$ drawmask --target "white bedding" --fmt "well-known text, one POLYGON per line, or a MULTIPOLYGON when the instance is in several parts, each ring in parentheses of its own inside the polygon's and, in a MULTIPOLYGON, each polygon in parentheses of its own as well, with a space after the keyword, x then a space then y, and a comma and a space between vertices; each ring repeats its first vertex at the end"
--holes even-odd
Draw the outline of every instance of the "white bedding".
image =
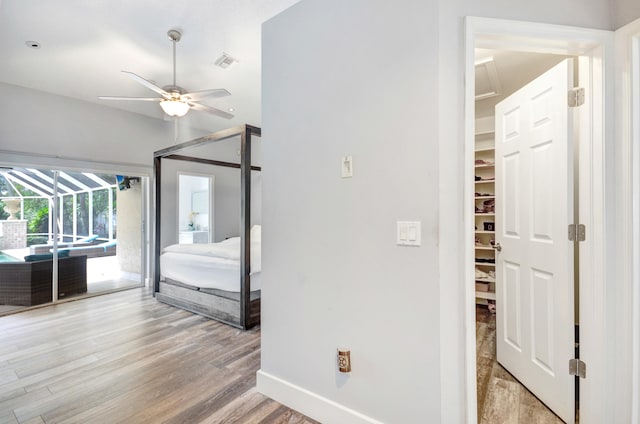
MULTIPOLYGON (((218 243, 208 244, 178 244, 165 247, 160 258, 160 269, 162 277, 178 281, 182 283, 202 288, 211 288, 233 292, 240 292, 240 237, 234 237, 218 243)), ((251 231, 251 291, 260 290, 261 252, 261 242, 259 226, 254 226, 251 231)))

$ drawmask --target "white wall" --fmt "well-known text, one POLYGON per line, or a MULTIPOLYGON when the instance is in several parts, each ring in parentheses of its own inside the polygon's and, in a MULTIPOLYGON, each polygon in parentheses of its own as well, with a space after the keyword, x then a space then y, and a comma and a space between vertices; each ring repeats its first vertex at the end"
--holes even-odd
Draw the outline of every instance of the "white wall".
POLYGON ((121 271, 128 273, 130 277, 134 275, 140 276, 142 272, 141 262, 142 214, 142 196, 141 183, 133 183, 130 189, 122 191, 117 191, 117 247, 116 254, 119 266, 121 271))
POLYGON ((404 0, 399 2, 305 0, 263 25, 263 106, 264 162, 263 349, 258 389, 325 422, 339 422, 334 417, 354 411, 351 422, 378 420, 387 423, 461 422, 465 421, 464 359, 463 201, 464 89, 464 16, 471 15, 608 29, 612 27, 611 4, 605 0, 542 0, 537 2, 404 0), (414 250, 394 246, 395 221, 402 219, 422 220, 423 246, 414 250), (351 347, 355 370, 348 379, 336 374, 334 355, 336 346, 351 347), (353 154, 355 175, 351 180, 339 179, 339 157, 353 154))
MULTIPOLYGON (((226 238, 238 236, 240 229, 240 194, 241 180, 240 169, 217 166, 191 162, 163 159, 161 167, 162 171, 162 216, 161 220, 162 230, 161 247, 176 243, 179 224, 178 216, 177 181, 178 172, 192 173, 200 175, 214 175, 214 241, 220 241, 226 238)), ((236 138, 208 144, 204 147, 188 149, 178 153, 182 155, 229 162, 234 163, 239 163, 239 157, 237 151, 240 147, 240 138, 236 138)), ((261 172, 252 171, 252 213, 251 224, 261 223, 262 219, 261 214, 261 172)), ((251 151, 257 156, 254 165, 259 163, 260 151, 260 143, 258 138, 251 151)))
POLYGON ((367 420, 356 413, 386 423, 413 423, 440 422, 439 373, 438 236, 438 176, 437 45, 437 6, 421 1, 390 2, 385 0, 326 0, 301 2, 263 26, 263 224, 262 363, 258 388, 325 423, 367 420), (396 223, 399 219, 422 221, 422 247, 396 247, 396 223), (335 355, 338 346, 352 349, 353 373, 348 377, 337 373, 335 355), (340 179, 342 155, 353 155, 354 178, 340 179), (291 385, 311 394, 299 405, 286 392, 291 385))
MULTIPOLYGON (((153 151, 175 144, 173 123, 86 102, 7 84, 0 82, 0 96, 3 100, 0 110, 0 150, 12 152, 53 156, 87 161, 86 167, 91 167, 91 162, 128 164, 139 167, 152 167, 153 151)), ((181 128, 180 140, 183 141, 203 135, 202 131, 192 131, 187 128, 181 128)))

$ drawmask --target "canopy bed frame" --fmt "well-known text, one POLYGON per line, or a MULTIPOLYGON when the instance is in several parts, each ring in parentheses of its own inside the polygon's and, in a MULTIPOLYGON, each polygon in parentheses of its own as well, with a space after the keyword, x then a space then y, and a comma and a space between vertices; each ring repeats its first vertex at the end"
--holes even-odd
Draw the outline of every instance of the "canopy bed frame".
POLYGON ((260 291, 251 292, 251 170, 260 171, 261 167, 251 166, 252 136, 261 136, 261 129, 250 125, 242 125, 179 144, 154 152, 155 202, 155 226, 154 249, 155 256, 154 277, 154 294, 159 301, 215 319, 244 330, 248 329, 260 323, 260 291), (240 212, 240 273, 239 277, 240 285, 239 292, 234 292, 196 287, 166 278, 161 280, 161 223, 162 213, 161 202, 162 160, 179 160, 240 169, 241 179, 240 212), (240 136, 240 164, 183 155, 185 150, 228 139, 240 136))

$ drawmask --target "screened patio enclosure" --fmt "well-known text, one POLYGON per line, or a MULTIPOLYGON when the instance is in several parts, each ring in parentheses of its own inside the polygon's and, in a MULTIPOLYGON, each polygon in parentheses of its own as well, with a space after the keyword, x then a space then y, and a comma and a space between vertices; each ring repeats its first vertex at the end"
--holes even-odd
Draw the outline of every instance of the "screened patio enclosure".
POLYGON ((9 168, 0 167, 0 316, 25 308, 86 296, 90 296, 127 288, 140 287, 143 283, 143 208, 147 184, 146 178, 126 177, 109 173, 68 171, 13 166, 9 168))
MULTIPOLYGON (((84 172, 71 172, 57 171, 58 213, 58 226, 57 230, 59 242, 72 242, 91 235, 97 235, 99 240, 107 241, 116 239, 116 193, 118 185, 116 175, 84 172)), ((27 221, 27 233, 24 247, 32 245, 52 242, 55 231, 53 225, 53 207, 54 203, 56 172, 51 170, 28 168, 0 168, 0 220, 10 219, 27 221), (14 215, 10 217, 9 211, 13 208, 14 215)))

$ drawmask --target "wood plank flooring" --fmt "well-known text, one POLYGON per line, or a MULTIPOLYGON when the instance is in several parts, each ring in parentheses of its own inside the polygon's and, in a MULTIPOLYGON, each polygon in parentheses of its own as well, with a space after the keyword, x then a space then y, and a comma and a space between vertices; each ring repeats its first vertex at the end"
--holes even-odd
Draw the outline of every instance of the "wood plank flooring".
POLYGON ((157 302, 145 288, 125 291, 0 317, 0 424, 30 423, 245 423, 312 424, 316 422, 258 393, 255 388, 255 375, 260 363, 260 330, 242 332, 223 324, 157 302))
POLYGON ((533 424, 563 424, 561 420, 498 363, 496 359, 496 327, 495 314, 491 314, 486 307, 477 306, 476 310, 477 368, 478 423, 483 424, 533 424))
MULTIPOLYGON (((30 423, 246 423, 311 424, 317 422, 257 393, 255 389, 255 375, 260 363, 260 330, 242 332, 220 323, 157 302, 145 288, 125 291, 0 317, 0 424, 30 423)), ((477 310, 477 351, 478 415, 480 423, 562 423, 557 417, 495 361, 495 316, 480 306, 477 310)))

